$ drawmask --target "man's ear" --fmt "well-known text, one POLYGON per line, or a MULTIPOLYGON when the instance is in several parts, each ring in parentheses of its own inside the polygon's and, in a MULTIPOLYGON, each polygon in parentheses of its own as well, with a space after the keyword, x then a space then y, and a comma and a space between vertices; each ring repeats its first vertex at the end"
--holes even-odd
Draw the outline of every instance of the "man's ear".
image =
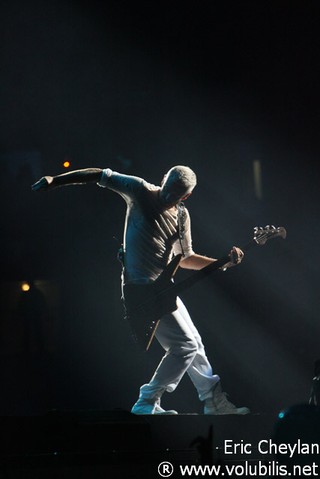
POLYGON ((181 201, 184 201, 193 193, 191 192, 187 194, 182 198, 181 197, 181 201))

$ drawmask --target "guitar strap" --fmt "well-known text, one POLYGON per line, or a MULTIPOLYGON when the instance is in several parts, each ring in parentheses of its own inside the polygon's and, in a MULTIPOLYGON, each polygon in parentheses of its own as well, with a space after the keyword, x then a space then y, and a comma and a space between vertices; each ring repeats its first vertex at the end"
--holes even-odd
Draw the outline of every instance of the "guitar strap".
POLYGON ((123 286, 125 282, 125 252, 123 246, 123 244, 122 243, 119 249, 118 248, 117 257, 118 260, 121 264, 121 294, 122 292, 121 297, 122 301, 124 302, 124 299, 123 286))
POLYGON ((185 206, 183 202, 181 202, 177 205, 178 211, 178 233, 181 250, 183 256, 185 256, 185 255, 182 242, 184 240, 185 236, 185 221, 186 217, 185 206))

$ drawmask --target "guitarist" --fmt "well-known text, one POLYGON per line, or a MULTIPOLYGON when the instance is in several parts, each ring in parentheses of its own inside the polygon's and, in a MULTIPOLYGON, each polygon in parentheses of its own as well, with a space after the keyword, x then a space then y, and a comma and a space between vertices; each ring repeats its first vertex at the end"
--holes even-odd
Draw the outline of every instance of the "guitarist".
MULTIPOLYGON (((165 269, 173 255, 183 254, 179 266, 186 269, 199 270, 217 260, 194 253, 192 246, 189 211, 180 204, 190 196, 197 182, 195 173, 187 166, 174 166, 165 175, 160 186, 155 186, 138 177, 121 174, 108 169, 92 168, 73 171, 55 176, 45 176, 32 186, 33 191, 48 190, 61 186, 94 182, 121 195, 127 204, 127 211, 124 231, 123 278, 124 292, 126 285, 147 285, 154 282, 165 269)), ((199 333, 194 325, 186 308, 179 297, 176 310, 165 314, 161 319, 156 329, 155 336, 165 351, 164 355, 151 379, 140 388, 139 398, 132 408, 131 412, 138 415, 153 414, 177 414, 175 410, 165 411, 161 406, 160 401, 163 394, 175 390, 186 371, 197 390, 199 399, 203 402, 204 414, 220 415, 225 414, 249 414, 249 409, 245 407, 238 408, 228 401, 225 394, 222 390, 219 376, 213 372, 209 362, 199 333)), ((230 262, 224 265, 224 269, 242 262, 243 253, 239 248, 233 247, 230 252, 230 262)))

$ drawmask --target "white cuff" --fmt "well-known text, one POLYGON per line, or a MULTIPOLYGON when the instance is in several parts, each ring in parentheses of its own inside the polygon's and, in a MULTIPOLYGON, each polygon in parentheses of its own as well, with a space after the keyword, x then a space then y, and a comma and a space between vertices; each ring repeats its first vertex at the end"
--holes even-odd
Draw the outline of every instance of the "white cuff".
POLYGON ((107 187, 108 179, 112 174, 112 170, 109 168, 105 168, 107 169, 103 169, 100 181, 96 184, 99 186, 104 188, 107 187))

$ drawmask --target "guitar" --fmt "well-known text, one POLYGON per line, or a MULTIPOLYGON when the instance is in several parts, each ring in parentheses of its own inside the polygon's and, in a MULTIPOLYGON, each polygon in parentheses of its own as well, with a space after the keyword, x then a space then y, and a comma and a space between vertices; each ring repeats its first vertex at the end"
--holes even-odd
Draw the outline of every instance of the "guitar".
MULTIPOLYGON (((156 281, 146 285, 140 285, 130 284, 124 285, 124 291, 125 317, 129 322, 135 339, 146 352, 149 349, 160 321, 161 317, 176 310, 177 308, 176 300, 178 295, 199 281, 218 269, 223 269, 224 265, 230 262, 230 256, 223 257, 194 273, 177 284, 173 282, 173 278, 179 266, 182 256, 181 254, 174 257, 173 259, 159 276, 156 281)), ((255 227, 253 238, 248 244, 241 248, 245 252, 255 246, 262 246, 269 240, 277 237, 286 238, 286 231, 284 227, 269 226, 263 227, 255 227)))

